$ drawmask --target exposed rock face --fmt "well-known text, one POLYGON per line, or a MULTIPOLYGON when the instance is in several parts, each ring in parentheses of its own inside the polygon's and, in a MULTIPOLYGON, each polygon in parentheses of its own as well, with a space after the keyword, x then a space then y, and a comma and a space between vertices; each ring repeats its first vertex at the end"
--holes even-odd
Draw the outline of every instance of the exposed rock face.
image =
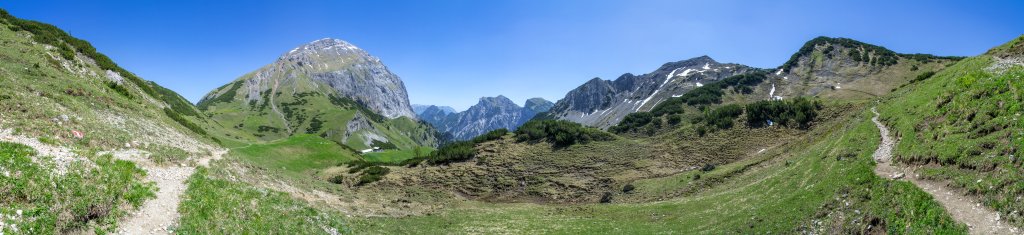
POLYGON ((533 98, 527 101, 527 108, 519 106, 504 96, 481 98, 479 102, 465 111, 457 113, 445 113, 441 108, 434 106, 427 108, 421 116, 421 120, 431 123, 434 127, 443 132, 447 132, 453 135, 455 139, 462 140, 469 139, 492 130, 503 128, 514 130, 540 112, 545 112, 552 106, 551 102, 540 98, 533 98))
POLYGON ((671 97, 681 95, 697 87, 731 76, 748 72, 754 68, 737 64, 725 64, 719 63, 707 56, 701 56, 687 60, 663 64, 657 71, 637 76, 627 73, 612 81, 595 78, 568 93, 563 99, 558 101, 551 110, 547 117, 572 121, 591 126, 602 128, 607 128, 616 124, 627 114, 640 111, 648 111, 661 102, 671 97))
MULTIPOLYGON (((274 62, 242 78, 243 85, 239 91, 240 95, 244 95, 246 102, 262 103, 265 96, 262 92, 271 91, 273 95, 278 92, 293 93, 297 90, 319 90, 326 93, 324 89, 330 89, 340 96, 349 98, 388 118, 405 117, 415 118, 404 84, 397 75, 390 72, 379 59, 359 48, 342 40, 325 38, 298 47, 281 56, 274 62)), ((220 95, 228 90, 223 89, 209 93, 201 103, 220 95)))
POLYGON ((358 133, 362 133, 363 139, 363 144, 369 146, 375 140, 383 142, 390 142, 386 137, 373 127, 369 120, 361 113, 357 113, 346 125, 346 129, 344 135, 342 139, 343 142, 348 142, 350 138, 354 137, 358 133))

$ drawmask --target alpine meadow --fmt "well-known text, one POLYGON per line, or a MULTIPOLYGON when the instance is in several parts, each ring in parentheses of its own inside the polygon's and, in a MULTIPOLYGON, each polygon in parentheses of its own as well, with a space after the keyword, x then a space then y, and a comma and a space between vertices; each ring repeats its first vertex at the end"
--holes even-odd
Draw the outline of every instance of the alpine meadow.
POLYGON ((927 2, 765 3, 727 1, 714 3, 643 1, 343 2, 177 3, 79 2, 0 3, 0 217, 0 235, 9 234, 1024 234, 1024 23, 1011 17, 1024 9, 1018 2, 980 3, 927 2), (955 19, 929 19, 955 10, 964 12, 955 19), (621 73, 609 81, 593 74, 621 73), (622 73, 636 67, 650 72, 622 73), (845 11, 871 13, 854 17, 845 11))

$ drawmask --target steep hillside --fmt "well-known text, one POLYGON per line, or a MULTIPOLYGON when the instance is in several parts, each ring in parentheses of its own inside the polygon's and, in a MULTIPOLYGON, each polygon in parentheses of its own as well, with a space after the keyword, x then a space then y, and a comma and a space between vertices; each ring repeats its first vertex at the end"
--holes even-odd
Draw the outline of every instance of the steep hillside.
POLYGON ((435 106, 427 109, 420 116, 424 121, 431 124, 442 132, 450 133, 455 139, 464 140, 472 138, 492 130, 504 128, 512 131, 539 113, 546 112, 552 106, 551 102, 538 97, 527 100, 526 107, 521 107, 503 95, 495 97, 483 97, 477 104, 462 112, 454 113, 448 113, 435 106))
POLYGON ((52 25, 16 18, 0 9, 0 105, 0 227, 0 234, 104 234, 142 226, 132 223, 131 218, 140 218, 157 224, 175 220, 173 209, 177 204, 174 177, 188 174, 194 165, 202 163, 204 158, 218 151, 218 140, 210 137, 208 130, 212 125, 188 102, 177 94, 152 82, 144 80, 120 67, 85 41, 74 37, 52 25), (163 208, 160 214, 151 208, 163 208))
POLYGON ((233 127, 223 133, 227 138, 238 141, 276 140, 299 134, 315 134, 357 149, 363 149, 388 143, 404 148, 435 144, 434 132, 430 127, 417 121, 408 100, 404 84, 381 63, 379 59, 348 43, 337 39, 321 39, 298 47, 282 55, 275 62, 210 92, 197 104, 203 113, 222 126, 233 127))
POLYGON ((612 81, 595 78, 568 93, 565 97, 557 102, 545 117, 554 119, 567 120, 604 129, 619 123, 625 115, 640 111, 648 111, 666 99, 679 96, 689 91, 708 83, 720 80, 730 76, 745 73, 753 69, 747 66, 736 64, 725 64, 717 62, 707 56, 703 56, 665 64, 653 72, 637 76, 627 73, 612 81))
POLYGON ((1024 85, 1024 37, 1020 37, 981 56, 965 59, 943 70, 923 76, 886 97, 878 107, 882 121, 892 128, 899 142, 895 149, 895 160, 914 169, 922 178, 947 182, 953 187, 963 190, 963 194, 979 197, 985 206, 999 211, 1001 217, 1019 226, 1024 224, 1024 205, 1019 197, 1024 193, 1024 174, 1020 157, 1024 152, 1024 135, 1020 132, 1024 127, 1021 119, 1024 85))
POLYGON ((873 45, 846 38, 819 37, 809 41, 773 74, 776 78, 771 81, 777 88, 775 94, 783 97, 819 95, 825 97, 833 97, 843 99, 864 99, 884 95, 900 85, 908 82, 921 73, 938 70, 960 59, 959 57, 943 57, 924 54, 900 54, 880 46, 873 45))
POLYGON ((130 146, 144 146, 152 150, 178 149, 194 153, 201 153, 212 149, 215 144, 206 131, 206 121, 190 103, 177 94, 152 82, 144 80, 118 66, 107 57, 99 53, 88 42, 75 38, 53 26, 37 22, 18 19, 0 10, 3 26, 0 30, 3 46, 0 52, 0 71, 5 79, 0 80, 0 129, 13 129, 22 135, 52 138, 56 143, 77 145, 87 147, 110 148, 130 146), (83 133, 82 139, 73 137, 75 131, 83 133))

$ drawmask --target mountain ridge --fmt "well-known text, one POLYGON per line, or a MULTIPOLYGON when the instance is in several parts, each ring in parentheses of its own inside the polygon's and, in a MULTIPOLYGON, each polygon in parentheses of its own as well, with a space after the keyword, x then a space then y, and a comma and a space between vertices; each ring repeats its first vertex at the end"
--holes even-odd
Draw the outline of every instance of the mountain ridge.
POLYGON ((518 127, 538 114, 547 111, 554 104, 542 98, 531 98, 525 102, 526 107, 522 107, 503 95, 493 97, 481 97, 477 103, 463 112, 451 113, 445 113, 435 106, 428 108, 421 116, 422 120, 429 123, 443 132, 451 133, 456 140, 465 140, 496 129, 505 129, 514 130, 518 127))

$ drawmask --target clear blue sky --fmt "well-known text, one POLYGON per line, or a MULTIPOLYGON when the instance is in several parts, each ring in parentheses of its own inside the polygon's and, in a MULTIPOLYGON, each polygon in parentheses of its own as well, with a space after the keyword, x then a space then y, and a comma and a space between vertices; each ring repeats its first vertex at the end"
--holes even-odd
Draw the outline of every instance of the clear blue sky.
POLYGON ((707 54, 718 61, 739 63, 760 67, 778 67, 806 41, 818 35, 846 37, 884 46, 899 52, 965 56, 975 55, 1024 33, 1023 1, 654 1, 632 0, 615 1, 495 0, 407 1, 372 0, 355 1, 101 1, 4 0, 0 6, 16 16, 51 23, 89 42, 127 69, 174 90, 194 102, 210 90, 269 63, 296 46, 319 38, 330 37, 346 40, 381 58, 384 63, 404 80, 413 103, 449 105, 461 110, 477 102, 478 97, 504 95, 521 104, 529 97, 541 97, 554 101, 593 76, 612 80, 623 73, 648 73, 664 63, 707 54))

